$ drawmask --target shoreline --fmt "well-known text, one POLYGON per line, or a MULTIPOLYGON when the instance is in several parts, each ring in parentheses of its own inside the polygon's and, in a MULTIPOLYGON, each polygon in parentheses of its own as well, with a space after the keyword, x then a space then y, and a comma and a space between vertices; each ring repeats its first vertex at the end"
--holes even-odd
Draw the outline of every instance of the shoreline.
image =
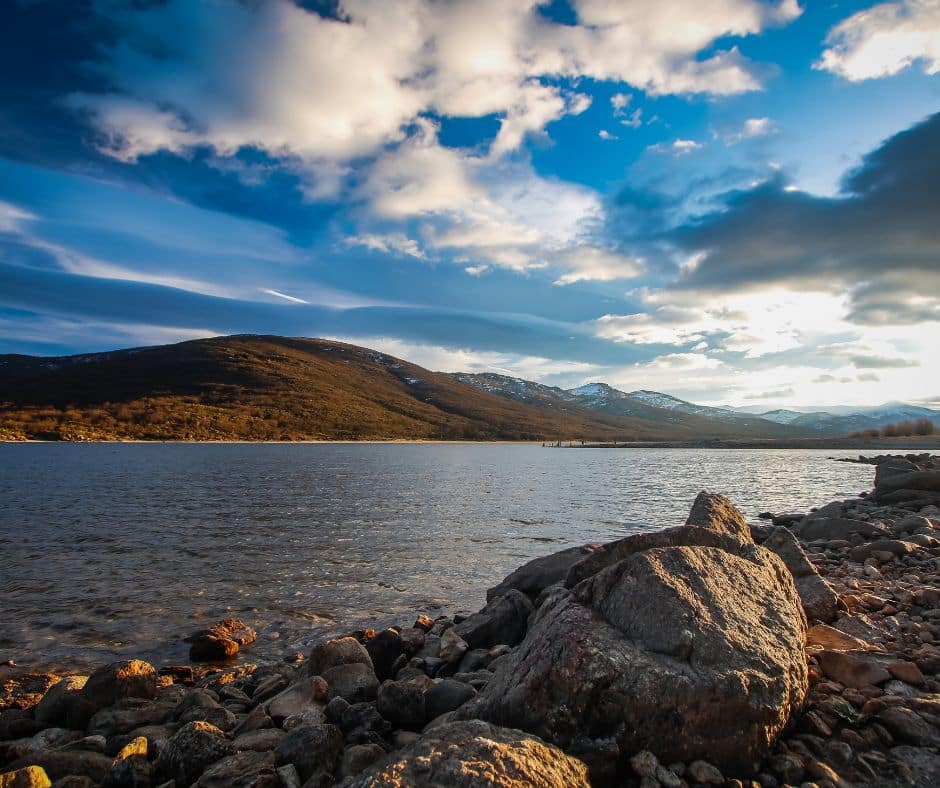
POLYGON ((767 449, 772 450, 807 449, 841 451, 860 451, 883 450, 896 453, 908 453, 940 449, 940 438, 932 437, 918 440, 910 438, 895 438, 868 440, 841 438, 771 439, 727 439, 676 441, 582 442, 578 440, 558 440, 535 440, 446 440, 394 439, 265 441, 239 440, 150 440, 130 439, 69 441, 28 439, 22 440, 0 439, 0 445, 56 444, 69 445, 441 445, 472 446, 477 445, 536 446, 544 448, 621 449, 767 449))
MULTIPOLYGON (((933 785, 940 776, 940 457, 874 457, 876 486, 872 494, 829 503, 805 514, 767 513, 764 524, 748 526, 731 502, 714 495, 695 501, 687 526, 638 534, 605 545, 574 548, 532 560, 488 592, 486 608, 470 616, 431 620, 419 615, 414 625, 378 632, 362 630, 318 644, 292 662, 222 664, 199 662, 156 670, 144 663, 102 665, 82 687, 53 683, 64 674, 30 674, 26 668, 0 668, 6 710, 0 712, 0 771, 37 766, 64 777, 63 769, 85 769, 86 786, 112 779, 112 772, 133 770, 155 780, 176 776, 177 784, 221 785, 248 770, 256 785, 392 785, 389 769, 420 780, 419 755, 444 762, 462 762, 481 737, 498 745, 492 768, 525 768, 523 753, 538 750, 541 767, 566 776, 568 785, 933 785), (613 697, 623 704, 623 692, 641 692, 602 725, 611 725, 612 740, 591 731, 602 723, 593 704, 578 711, 578 699, 607 691, 592 683, 620 650, 634 655, 604 681, 622 682, 640 657, 658 670, 695 679, 685 692, 694 692, 704 663, 716 648, 722 675, 753 670, 738 654, 750 650, 781 672, 770 686, 752 678, 748 711, 774 734, 760 746, 740 730, 741 712, 734 712, 734 727, 720 730, 739 700, 733 686, 708 684, 716 716, 706 706, 670 706, 675 677, 660 687, 655 701, 666 709, 687 709, 680 733, 673 716, 644 707, 642 719, 656 734, 645 735, 613 724, 643 693, 628 682, 613 697), (627 608, 612 607, 617 572, 641 570, 668 555, 676 578, 691 570, 682 561, 707 562, 681 582, 705 585, 696 604, 707 606, 680 628, 673 625, 683 606, 668 608, 671 615, 636 613, 669 600, 670 574, 652 574, 626 597, 627 608), (715 605, 715 621, 741 617, 747 642, 700 626, 715 605), (194 736, 214 747, 212 761, 203 763, 184 746, 194 736), (581 668, 572 673, 553 644, 564 642, 581 668), (579 610, 604 610, 613 627, 580 617, 579 610), (530 671, 548 670, 534 685, 523 679, 530 671), (568 723, 556 728, 559 697, 568 723), (770 611, 778 625, 768 632, 763 623, 770 611), (789 719, 776 719, 774 709, 790 709, 789 719)), ((253 635, 236 621, 195 635, 193 655, 217 657, 233 646, 250 660, 253 635)))

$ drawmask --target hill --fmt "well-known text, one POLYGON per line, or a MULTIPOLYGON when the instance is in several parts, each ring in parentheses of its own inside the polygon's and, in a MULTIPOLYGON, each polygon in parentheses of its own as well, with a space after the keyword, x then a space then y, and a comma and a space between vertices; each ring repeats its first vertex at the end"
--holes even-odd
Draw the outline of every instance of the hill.
POLYGON ((372 350, 330 341, 266 336, 232 336, 186 342, 173 345, 64 357, 0 356, 0 437, 8 439, 95 440, 124 439, 157 440, 324 440, 406 439, 652 441, 727 437, 727 428, 719 423, 671 421, 653 410, 635 415, 597 411, 558 396, 530 402, 515 400, 372 350))

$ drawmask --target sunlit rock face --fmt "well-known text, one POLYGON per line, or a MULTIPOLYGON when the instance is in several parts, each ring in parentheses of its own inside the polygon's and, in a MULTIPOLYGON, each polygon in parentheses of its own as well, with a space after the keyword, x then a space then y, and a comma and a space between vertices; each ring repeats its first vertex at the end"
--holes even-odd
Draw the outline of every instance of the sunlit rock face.
POLYGON ((779 557, 743 538, 687 525, 659 538, 630 537, 608 552, 608 562, 594 562, 595 571, 567 590, 560 586, 550 591, 531 621, 526 638, 497 671, 481 695, 458 712, 462 718, 476 717, 529 731, 587 761, 597 779, 615 774, 623 757, 647 748, 666 761, 708 760, 732 772, 753 769, 806 697, 808 678, 804 652, 806 620, 791 575, 779 557))
POLYGON ((382 786, 410 786, 417 788, 445 785, 458 785, 467 788, 513 788, 517 787, 548 788, 563 786, 570 788, 586 788, 590 785, 585 764, 550 745, 520 731, 502 728, 476 720, 443 724, 428 731, 413 744, 399 751, 356 779, 350 788, 378 788, 382 786))

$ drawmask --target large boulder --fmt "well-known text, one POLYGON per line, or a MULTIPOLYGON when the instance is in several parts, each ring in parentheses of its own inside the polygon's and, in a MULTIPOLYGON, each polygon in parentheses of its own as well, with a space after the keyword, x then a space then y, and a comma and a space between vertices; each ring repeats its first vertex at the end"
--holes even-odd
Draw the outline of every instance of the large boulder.
POLYGON ((402 785, 411 788, 430 788, 438 786, 459 786, 463 788, 492 788, 497 785, 506 788, 586 788, 590 785, 585 764, 538 739, 520 731, 497 727, 477 720, 462 722, 453 722, 438 726, 426 732, 416 741, 382 760, 352 781, 349 788, 397 788, 402 785))
POLYGON ((279 742, 275 751, 276 760, 279 765, 293 764, 303 780, 308 780, 315 775, 332 775, 339 763, 343 753, 344 744, 343 735, 339 728, 330 724, 301 725, 289 731, 279 742))
POLYGON ((135 698, 154 699, 157 688, 157 672, 153 666, 143 661, 134 659, 125 661, 113 662, 94 671, 81 689, 81 696, 95 709, 105 708, 125 698, 135 698))
POLYGON ((716 531, 697 526, 680 526, 653 532, 635 534, 601 546, 583 559, 572 565, 564 581, 564 586, 570 589, 586 579, 634 554, 655 548, 687 546, 713 547, 737 552, 748 544, 754 545, 749 532, 745 540, 716 531))
POLYGON ((322 675, 329 669, 343 665, 352 664, 365 664, 374 672, 374 667, 370 655, 366 649, 359 641, 352 637, 344 637, 320 642, 314 646, 305 664, 306 672, 311 676, 322 675))
POLYGON ((502 661, 482 694, 455 712, 460 719, 480 718, 525 730, 586 759, 597 777, 610 779, 624 756, 649 748, 667 762, 703 759, 731 772, 753 770, 806 696, 808 681, 804 649, 806 622, 791 574, 776 555, 751 543, 713 532, 711 536, 727 540, 723 547, 697 545, 706 529, 692 526, 685 531, 696 543, 692 546, 655 547, 633 553, 568 590, 555 590, 532 618, 526 639, 502 661))
POLYGON ((722 495, 700 491, 694 502, 685 525, 690 526, 695 526, 749 540, 750 536, 750 529, 743 515, 730 499, 722 495))
POLYGON ((486 596, 488 603, 514 589, 523 593, 533 600, 547 587, 563 582, 571 566, 579 561, 600 545, 590 544, 571 548, 534 559, 516 569, 496 586, 489 589, 486 596))
POLYGON ((533 604, 525 594, 515 589, 511 589, 504 594, 491 601, 481 610, 473 614, 452 629, 472 648, 488 648, 500 644, 515 645, 521 641, 525 635, 528 619, 533 610, 533 604))
POLYGON ((835 619, 839 600, 838 595, 825 579, 821 577, 807 557, 802 547, 791 531, 784 527, 775 527, 763 543, 764 547, 771 550, 781 558, 793 576, 797 591, 808 619, 829 622, 835 619))
POLYGON ((64 677, 46 692, 35 708, 35 717, 38 721, 47 725, 55 725, 67 723, 69 710, 75 703, 80 701, 80 694, 88 679, 87 676, 74 675, 64 677))

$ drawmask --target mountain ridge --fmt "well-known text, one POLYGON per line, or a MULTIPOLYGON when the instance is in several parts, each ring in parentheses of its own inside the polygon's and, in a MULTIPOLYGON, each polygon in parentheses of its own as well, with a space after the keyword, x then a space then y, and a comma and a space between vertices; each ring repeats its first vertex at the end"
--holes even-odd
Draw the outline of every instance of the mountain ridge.
MULTIPOLYGON (((641 389, 627 393, 599 381, 569 390, 495 373, 436 373, 379 351, 327 340, 253 335, 236 335, 165 345, 59 357, 0 355, 0 439, 98 440, 127 439, 158 440, 579 440, 595 442, 630 442, 799 439, 834 433, 803 422, 791 424, 728 409, 696 405, 665 394, 641 389)), ((829 423, 842 424, 843 417, 832 416, 829 423)))

